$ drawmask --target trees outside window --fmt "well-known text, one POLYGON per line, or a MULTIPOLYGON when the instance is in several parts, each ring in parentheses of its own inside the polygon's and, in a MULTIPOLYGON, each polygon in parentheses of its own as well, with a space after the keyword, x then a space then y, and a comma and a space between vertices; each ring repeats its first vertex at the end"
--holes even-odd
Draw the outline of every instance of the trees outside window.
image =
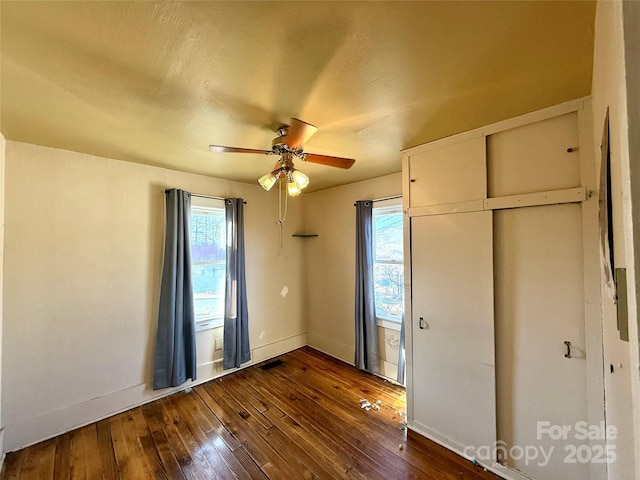
POLYGON ((377 318, 388 320, 401 321, 404 307, 404 270, 403 247, 403 217, 401 205, 373 208, 373 222, 374 290, 376 313, 377 318))
POLYGON ((224 298, 225 288, 226 248, 225 237, 226 233, 225 212, 223 204, 219 200, 220 206, 211 206, 213 201, 209 200, 206 205, 192 204, 191 211, 191 232, 192 282, 193 286, 195 323, 216 319, 221 319, 224 314, 224 298))

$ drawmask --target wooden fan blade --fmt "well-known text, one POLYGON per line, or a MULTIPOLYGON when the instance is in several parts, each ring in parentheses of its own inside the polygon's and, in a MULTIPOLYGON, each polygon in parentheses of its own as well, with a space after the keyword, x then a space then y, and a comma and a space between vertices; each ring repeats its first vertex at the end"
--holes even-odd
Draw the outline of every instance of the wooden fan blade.
POLYGON ((216 153, 246 153, 263 154, 267 154, 271 152, 268 150, 263 150, 253 149, 234 147, 221 146, 215 145, 210 145, 209 148, 211 152, 216 153))
POLYGON ((291 118, 291 124, 288 128, 287 134, 284 138, 285 143, 289 148, 296 149, 302 147, 315 133, 319 129, 315 126, 295 118, 291 118))
POLYGON ((338 157, 315 154, 310 153, 306 155, 306 161, 311 163, 315 163, 339 168, 348 169, 355 163, 355 159, 344 158, 338 157))

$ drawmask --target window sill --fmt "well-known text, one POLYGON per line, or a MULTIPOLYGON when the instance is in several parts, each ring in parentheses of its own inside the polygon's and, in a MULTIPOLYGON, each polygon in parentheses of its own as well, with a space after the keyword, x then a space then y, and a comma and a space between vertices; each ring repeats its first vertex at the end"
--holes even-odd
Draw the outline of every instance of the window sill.
POLYGON ((401 321, 394 319, 377 317, 376 322, 377 326, 391 330, 397 331, 401 331, 401 321))
POLYGON ((195 322, 195 331, 198 332, 218 328, 223 327, 224 323, 224 317, 212 317, 214 318, 203 319, 195 322))

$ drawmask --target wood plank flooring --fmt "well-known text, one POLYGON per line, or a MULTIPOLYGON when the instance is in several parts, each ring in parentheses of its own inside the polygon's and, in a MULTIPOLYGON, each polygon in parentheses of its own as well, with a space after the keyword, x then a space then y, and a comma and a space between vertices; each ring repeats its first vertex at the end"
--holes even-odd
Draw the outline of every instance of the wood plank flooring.
POLYGON ((68 479, 308 479, 400 480, 405 479, 449 480, 499 478, 410 431, 408 439, 404 428, 405 390, 375 376, 361 373, 354 368, 308 347, 281 356, 282 365, 265 370, 255 366, 196 387, 189 393, 178 393, 7 455, 2 480, 68 479), (366 411, 360 407, 359 400, 382 401, 380 410, 366 411))

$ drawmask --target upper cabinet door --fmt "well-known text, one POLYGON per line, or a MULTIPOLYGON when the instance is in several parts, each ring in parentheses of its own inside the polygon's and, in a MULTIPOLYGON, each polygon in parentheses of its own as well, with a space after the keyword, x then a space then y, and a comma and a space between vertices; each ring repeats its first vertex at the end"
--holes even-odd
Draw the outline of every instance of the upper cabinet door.
POLYGON ((567 114, 495 133, 487 137, 488 197, 496 197, 573 188, 581 186, 580 156, 577 112, 567 114))
POLYGON ((459 143, 409 154, 408 166, 409 170, 409 207, 416 207, 456 203, 487 198, 486 150, 485 137, 479 137, 459 143))

